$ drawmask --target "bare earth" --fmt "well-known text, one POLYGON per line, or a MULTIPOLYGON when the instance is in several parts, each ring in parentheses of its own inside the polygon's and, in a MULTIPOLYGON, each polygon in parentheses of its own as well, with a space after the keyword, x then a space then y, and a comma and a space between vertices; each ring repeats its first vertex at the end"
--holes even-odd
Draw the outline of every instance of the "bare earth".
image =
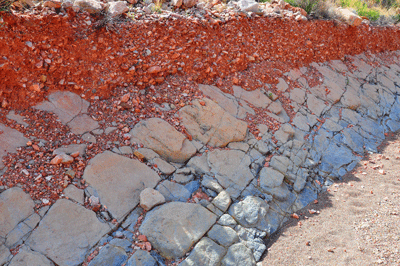
POLYGON ((400 265, 400 171, 399 167, 400 157, 400 133, 395 134, 389 134, 379 150, 381 154, 373 154, 364 158, 356 168, 345 176, 342 181, 338 181, 325 192, 321 193, 317 203, 312 203, 297 213, 301 219, 290 218, 287 224, 276 234, 272 237, 267 245, 268 251, 263 260, 263 265, 400 265))

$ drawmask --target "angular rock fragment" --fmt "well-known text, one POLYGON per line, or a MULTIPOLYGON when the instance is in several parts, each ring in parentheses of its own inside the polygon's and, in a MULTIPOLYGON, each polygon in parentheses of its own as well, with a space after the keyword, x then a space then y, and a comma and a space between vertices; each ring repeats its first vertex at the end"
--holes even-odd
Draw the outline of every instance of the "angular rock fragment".
POLYGON ((216 215, 210 212, 199 204, 176 202, 171 202, 158 207, 147 213, 146 217, 139 230, 142 234, 146 235, 148 239, 155 248, 160 251, 162 255, 168 259, 182 257, 209 229, 216 222, 216 215))
POLYGON ((142 143, 147 148, 151 149, 168 161, 182 163, 186 161, 196 153, 196 149, 190 141, 182 134, 164 120, 157 118, 150 118, 150 119, 141 121, 137 124, 135 126, 130 132, 132 136, 131 140, 138 143, 142 143))
POLYGON ((223 147, 231 142, 242 141, 245 137, 247 130, 247 123, 237 119, 225 111, 218 105, 212 101, 204 97, 202 100, 195 100, 192 105, 186 106, 180 110, 180 114, 182 117, 182 122, 191 136, 195 139, 200 141, 205 144, 216 147, 223 147))
POLYGON ((118 220, 122 220, 130 211, 134 209, 139 202, 140 191, 148 187, 154 188, 160 179, 157 173, 147 166, 137 160, 133 160, 109 151, 105 151, 91 159, 84 172, 83 177, 91 187, 95 189, 100 199, 101 204, 106 205, 111 214, 118 220))

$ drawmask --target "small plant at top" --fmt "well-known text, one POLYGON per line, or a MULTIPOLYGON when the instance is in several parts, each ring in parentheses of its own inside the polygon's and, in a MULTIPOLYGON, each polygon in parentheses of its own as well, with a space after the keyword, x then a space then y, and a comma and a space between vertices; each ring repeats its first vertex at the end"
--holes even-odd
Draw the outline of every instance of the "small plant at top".
POLYGON ((295 7, 299 7, 303 9, 309 14, 314 11, 318 6, 321 0, 286 0, 286 2, 295 7))
POLYGON ((272 101, 273 99, 273 93, 271 91, 268 95, 268 96, 272 101))
POLYGON ((158 13, 162 13, 162 7, 163 1, 161 0, 157 0, 153 8, 153 11, 158 13))

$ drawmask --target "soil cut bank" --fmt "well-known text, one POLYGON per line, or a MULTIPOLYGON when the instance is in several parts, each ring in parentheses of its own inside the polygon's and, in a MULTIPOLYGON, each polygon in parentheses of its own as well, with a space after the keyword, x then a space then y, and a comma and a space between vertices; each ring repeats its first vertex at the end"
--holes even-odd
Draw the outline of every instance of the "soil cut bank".
MULTIPOLYGON (((66 90, 85 95, 89 100, 93 95, 108 96, 117 87, 134 85, 141 89, 164 82, 168 75, 177 74, 185 80, 201 83, 214 84, 229 92, 232 84, 242 85, 248 90, 255 89, 264 83, 276 83, 281 72, 313 62, 321 62, 334 59, 345 59, 345 55, 353 55, 368 51, 373 52, 392 51, 400 48, 400 30, 396 27, 373 27, 366 25, 351 27, 329 21, 314 20, 300 23, 296 21, 270 18, 244 18, 240 16, 221 25, 195 23, 192 20, 172 17, 165 20, 132 22, 117 24, 111 32, 104 27, 97 30, 93 25, 89 26, 84 22, 88 20, 95 21, 86 13, 74 13, 71 9, 67 15, 30 16, 2 14, 4 23, 1 29, 0 46, 0 77, 2 84, 0 91, 1 104, 4 109, 9 107, 21 109, 43 100, 48 93, 55 90, 66 90)), ((168 95, 155 94, 153 102, 168 102, 168 95)))

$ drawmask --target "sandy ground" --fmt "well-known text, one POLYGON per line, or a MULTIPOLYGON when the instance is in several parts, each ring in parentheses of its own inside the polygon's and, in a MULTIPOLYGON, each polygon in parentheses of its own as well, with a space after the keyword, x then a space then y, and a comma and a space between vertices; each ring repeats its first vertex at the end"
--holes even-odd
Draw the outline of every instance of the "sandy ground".
POLYGON ((365 157, 355 169, 344 177, 342 181, 338 181, 325 192, 320 195, 318 201, 310 204, 296 214, 300 215, 299 219, 292 218, 281 230, 271 237, 267 245, 268 251, 263 260, 263 265, 400 265, 400 133, 395 134, 389 134, 379 150, 380 154, 373 154, 365 157))

